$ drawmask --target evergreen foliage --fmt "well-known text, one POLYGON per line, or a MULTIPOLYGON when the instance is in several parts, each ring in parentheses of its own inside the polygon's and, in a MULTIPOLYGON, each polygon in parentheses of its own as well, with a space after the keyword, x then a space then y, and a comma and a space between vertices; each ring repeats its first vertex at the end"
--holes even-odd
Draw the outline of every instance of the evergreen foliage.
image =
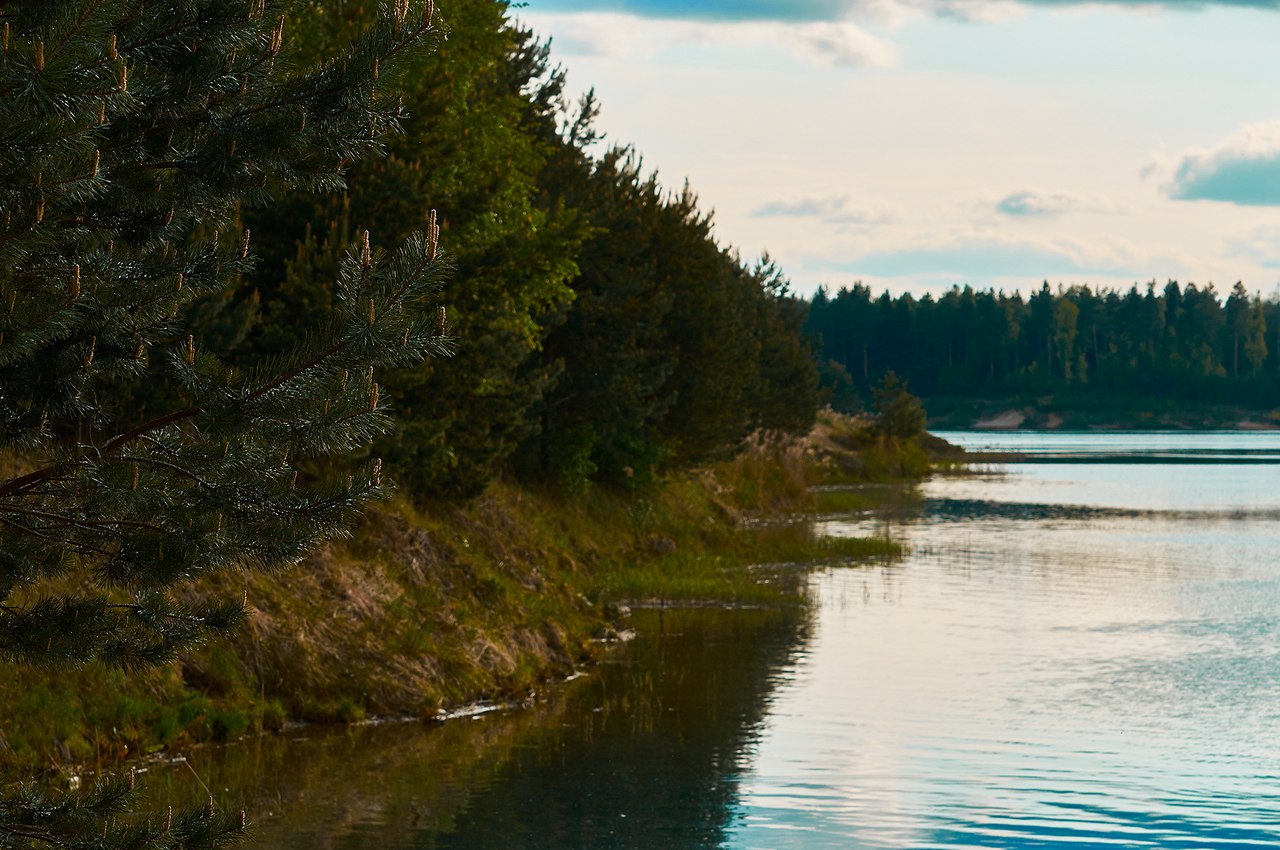
POLYGON ((757 378, 753 383, 749 408, 753 411, 752 428, 789 433, 804 433, 814 424, 814 410, 820 407, 819 370, 811 340, 803 333, 808 304, 790 293, 790 284, 779 266, 767 254, 760 259, 751 275, 756 312, 753 324, 759 345, 757 378))
MULTIPOLYGON (((267 233, 274 252, 245 280, 218 333, 236 344, 229 357, 278 351, 299 317, 322 317, 329 308, 332 270, 348 233, 365 228, 396 237, 406 222, 432 206, 448 211, 442 222, 460 273, 443 295, 460 350, 446 368, 429 363, 388 374, 385 383, 397 410, 396 431, 375 446, 416 493, 429 497, 471 497, 512 467, 528 478, 580 488, 595 481, 634 486, 649 481, 657 471, 730 453, 754 427, 806 430, 817 408, 816 377, 799 325, 802 306, 789 295, 777 268, 757 273, 715 242, 710 220, 691 191, 670 194, 630 148, 611 147, 598 155, 593 96, 572 107, 564 100, 564 72, 550 63, 548 45, 511 20, 504 0, 459 0, 443 12, 450 37, 440 50, 415 62, 401 87, 409 116, 385 158, 357 163, 341 192, 287 197, 284 217, 275 209, 248 216, 255 233, 267 233)), ((369 16, 364 6, 313 6, 292 25, 306 34, 318 57, 369 16)))
POLYGON ((687 185, 668 205, 660 234, 661 250, 674 299, 664 330, 676 359, 676 367, 666 383, 675 400, 663 422, 662 432, 677 463, 688 466, 731 452, 750 431, 754 412, 750 407, 750 395, 759 376, 759 344, 753 332, 752 299, 759 287, 733 255, 720 247, 712 237, 710 216, 698 209, 697 198, 687 185))
POLYGON ((663 324, 673 307, 673 293, 661 281, 658 269, 663 254, 654 225, 665 201, 655 176, 644 177, 638 160, 627 150, 611 149, 595 164, 578 147, 567 143, 553 191, 557 202, 580 209, 595 228, 578 256, 579 273, 573 280, 574 299, 556 328, 551 331, 541 356, 545 372, 559 376, 541 406, 537 440, 524 455, 527 472, 581 487, 594 476, 618 483, 630 473, 632 480, 648 480, 661 458, 655 427, 673 401, 664 385, 675 367, 674 352, 665 345, 663 324))
MULTIPOLYGON (((52 667, 98 661, 132 670, 164 662, 182 649, 233 627, 243 617, 243 599, 229 599, 198 607, 181 602, 181 588, 203 574, 238 567, 268 569, 295 562, 318 540, 343 532, 363 503, 386 492, 377 460, 323 480, 306 474, 309 457, 356 452, 389 426, 374 370, 407 366, 448 347, 433 303, 447 267, 438 253, 435 218, 391 253, 371 248, 367 232, 333 270, 330 313, 322 321, 300 328, 270 357, 232 367, 213 354, 184 322, 196 302, 212 303, 254 264, 250 234, 237 226, 240 209, 262 203, 284 188, 335 191, 349 162, 375 150, 403 115, 381 82, 429 36, 431 10, 396 1, 326 63, 299 63, 286 47, 285 6, 265 0, 195 0, 146 6, 133 0, 0 4, 0 449, 16 469, 0 486, 0 657, 52 667)), ((119 783, 107 782, 83 794, 49 798, 32 788, 0 803, 0 846, 205 847, 243 827, 210 809, 153 823, 117 820, 125 796, 119 783)))
POLYGON ((233 840, 245 830, 244 812, 233 814, 217 810, 211 800, 207 808, 176 811, 170 807, 162 818, 125 818, 134 785, 134 776, 131 770, 126 776, 106 779, 81 795, 53 794, 36 784, 24 784, 13 797, 0 798, 0 848, 153 848, 167 850, 205 850, 233 840))
POLYGON ((595 160, 582 149, 582 140, 595 138, 589 126, 594 104, 589 98, 565 135, 565 147, 547 181, 553 202, 580 209, 595 228, 578 253, 579 274, 572 280, 575 297, 560 325, 552 330, 542 353, 546 371, 561 374, 545 401, 538 435, 524 454, 526 474, 545 476, 579 487, 592 480, 633 485, 648 481, 659 468, 685 467, 733 452, 752 429, 772 429, 803 433, 812 425, 818 404, 816 366, 801 333, 802 304, 790 296, 784 276, 767 257, 752 271, 715 241, 710 219, 687 186, 678 194, 668 193, 631 148, 613 148, 595 160))
POLYGON ((874 431, 879 436, 901 439, 914 439, 924 432, 926 414, 920 400, 909 392, 906 384, 891 369, 873 391, 875 406, 874 431))
MULTIPOLYGON (((458 344, 458 356, 442 367, 429 363, 387 374, 385 384, 398 412, 395 432, 378 442, 377 450, 392 463, 398 476, 419 493, 468 496, 478 493, 537 425, 532 411, 555 376, 532 365, 549 326, 573 295, 566 282, 576 273, 575 254, 585 226, 580 216, 561 208, 544 208, 539 202, 537 180, 557 141, 557 118, 564 74, 550 65, 547 46, 506 18, 507 4, 493 0, 459 0, 440 12, 449 36, 437 51, 417 57, 404 76, 399 92, 409 113, 400 135, 390 140, 386 157, 356 163, 343 190, 327 195, 296 194, 286 200, 289 217, 270 209, 248 217, 255 232, 268 232, 276 250, 242 286, 241 304, 260 292, 265 318, 249 337, 252 352, 278 351, 301 313, 322 317, 329 308, 332 271, 349 232, 366 228, 396 241, 428 208, 439 208, 458 273, 442 294, 458 344)), ((317 5, 296 22, 319 54, 335 39, 346 40, 368 24, 369 8, 350 4, 333 8, 317 5)))
MULTIPOLYGON (((860 283, 833 293, 821 289, 810 303, 805 329, 819 343, 821 354, 848 372, 858 391, 866 395, 885 371, 893 369, 927 398, 942 396, 996 399, 1067 391, 1112 400, 1170 399, 1194 403, 1223 403, 1269 408, 1280 394, 1280 358, 1277 341, 1280 330, 1280 303, 1251 294, 1238 282, 1224 301, 1211 286, 1181 285, 1171 280, 1161 289, 1153 282, 1124 292, 1078 286, 1051 290, 1047 283, 1030 296, 956 287, 937 298, 930 296, 875 297, 860 283)), ((834 390, 841 376, 828 368, 827 384, 834 390)))

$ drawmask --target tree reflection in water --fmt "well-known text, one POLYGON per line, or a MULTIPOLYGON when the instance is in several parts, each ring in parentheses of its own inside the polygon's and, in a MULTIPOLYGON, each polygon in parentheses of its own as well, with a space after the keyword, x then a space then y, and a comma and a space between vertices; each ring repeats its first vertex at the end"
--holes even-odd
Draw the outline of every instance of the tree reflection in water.
POLYGON ((433 725, 395 723, 338 731, 307 729, 192 753, 189 762, 160 771, 146 785, 158 808, 180 799, 204 800, 207 785, 219 806, 247 809, 257 826, 246 847, 279 848, 540 848, 705 848, 721 843, 736 800, 738 777, 749 760, 775 686, 786 678, 807 641, 811 621, 805 607, 784 609, 637 611, 633 620, 640 637, 616 651, 588 677, 552 688, 536 705, 433 725))

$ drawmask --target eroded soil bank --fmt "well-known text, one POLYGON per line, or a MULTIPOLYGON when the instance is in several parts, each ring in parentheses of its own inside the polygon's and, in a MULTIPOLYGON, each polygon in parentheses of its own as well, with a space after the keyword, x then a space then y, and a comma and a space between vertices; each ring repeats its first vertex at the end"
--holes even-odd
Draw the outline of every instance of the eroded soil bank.
POLYGON ((848 507, 850 494, 830 485, 918 477, 931 469, 933 453, 919 444, 875 439, 860 420, 828 416, 804 441, 756 440, 732 461, 666 480, 644 491, 571 494, 498 484, 468 505, 414 504, 404 498, 371 511, 348 539, 327 544, 297 567, 271 574, 228 573, 191 588, 191 596, 245 594, 252 609, 249 621, 231 642, 212 644, 163 669, 131 675, 94 666, 63 674, 6 665, 0 676, 0 759, 10 777, 39 771, 72 773, 92 765, 283 727, 287 721, 355 722, 370 716, 433 717, 445 710, 484 699, 515 700, 595 659, 620 626, 620 612, 629 600, 712 601, 724 604, 764 604, 797 598, 802 584, 774 565, 877 557, 894 554, 896 545, 885 540, 816 538, 805 523, 760 521, 848 507))

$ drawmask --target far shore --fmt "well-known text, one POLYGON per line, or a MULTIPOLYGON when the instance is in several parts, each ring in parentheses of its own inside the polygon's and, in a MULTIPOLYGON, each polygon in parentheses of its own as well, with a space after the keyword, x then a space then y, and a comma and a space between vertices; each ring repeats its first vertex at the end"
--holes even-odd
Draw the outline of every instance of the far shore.
POLYGON ((925 400, 930 413, 929 426, 930 430, 986 430, 990 431, 1115 430, 1151 431, 1198 430, 1280 431, 1280 410, 1253 410, 1224 406, 1193 406, 1181 407, 1171 404, 1159 409, 1128 409, 1084 408, 1046 404, 989 403, 925 400))

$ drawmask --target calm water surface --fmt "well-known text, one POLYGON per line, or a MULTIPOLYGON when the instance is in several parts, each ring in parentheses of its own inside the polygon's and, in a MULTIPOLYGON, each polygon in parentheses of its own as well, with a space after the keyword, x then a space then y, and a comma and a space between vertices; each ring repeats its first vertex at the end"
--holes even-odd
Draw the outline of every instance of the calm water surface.
POLYGON ((918 504, 897 519, 829 522, 828 534, 860 534, 880 527, 910 542, 912 555, 890 572, 832 571, 814 578, 821 605, 813 638, 796 664, 793 682, 780 689, 743 783, 728 847, 1280 847, 1280 476, 1274 435, 1106 435, 944 435, 955 442, 1030 453, 1075 453, 1071 463, 1010 463, 997 475, 937 480, 921 487, 918 504), (1234 461, 1223 465, 1181 461, 1186 454, 1201 462, 1212 449, 1234 461), (1150 463, 1153 450, 1168 455, 1166 462, 1150 463))
POLYGON ((893 565, 819 570, 809 578, 812 603, 805 612, 637 612, 641 637, 592 675, 568 684, 539 706, 436 727, 392 726, 298 742, 270 739, 203 754, 151 784, 177 786, 197 773, 230 806, 247 805, 260 824, 256 846, 428 848, 1045 848, 1049 847, 1276 848, 1280 839, 1280 436, 1218 433, 1165 435, 944 435, 956 442, 1024 452, 1028 458, 973 477, 931 480, 884 514, 823 522, 820 532, 834 535, 889 534, 908 544, 911 554, 893 565))

